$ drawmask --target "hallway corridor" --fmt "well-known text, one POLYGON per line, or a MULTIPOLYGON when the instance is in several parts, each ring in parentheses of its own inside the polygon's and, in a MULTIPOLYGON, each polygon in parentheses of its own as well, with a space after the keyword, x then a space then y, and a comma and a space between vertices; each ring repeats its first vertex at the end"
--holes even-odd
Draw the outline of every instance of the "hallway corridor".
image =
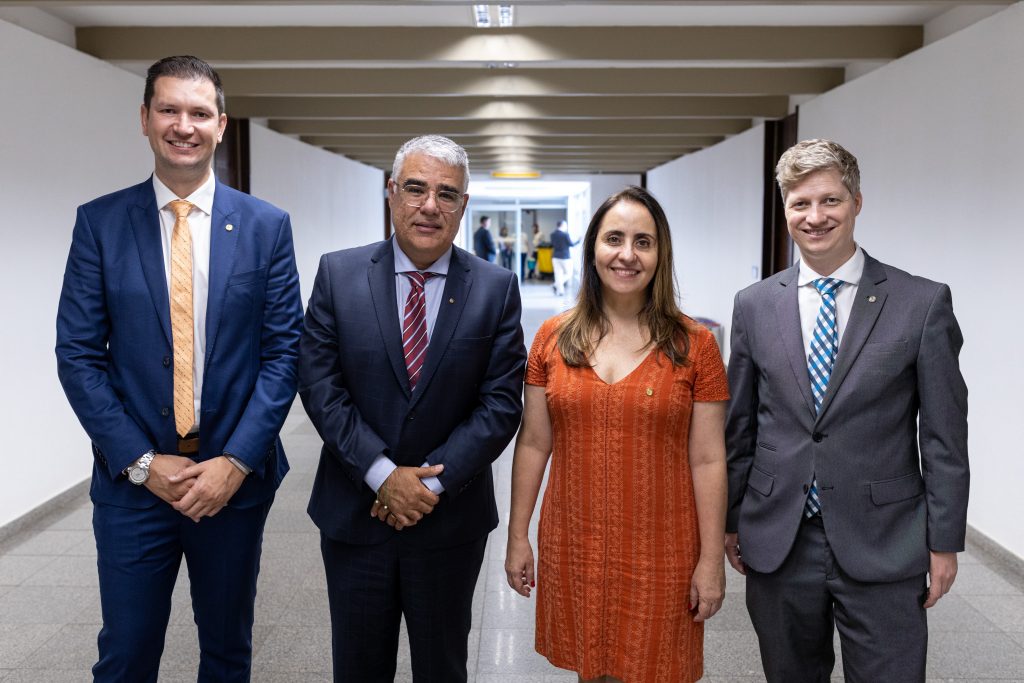
MULTIPOLYGON (((90 503, 84 486, 81 495, 0 544, 0 680, 4 683, 57 683, 89 681, 100 617, 90 503)), ((270 683, 311 683, 331 680, 329 616, 318 533, 305 511, 319 452, 320 442, 297 400, 282 434, 292 467, 278 494, 266 526, 254 638, 253 681, 270 683)), ((930 613, 929 681, 1024 681, 1024 576, 1014 576, 976 548, 960 555, 960 570, 954 589, 930 613)), ((512 447, 493 465, 501 524, 491 536, 476 593, 470 647, 470 680, 479 683, 572 683, 576 675, 555 668, 533 651, 533 601, 518 597, 505 584, 503 565, 512 447)), ((705 681, 762 681, 755 637, 744 607, 742 577, 727 568, 728 594, 722 611, 709 622, 706 638, 705 681)), ((187 575, 183 566, 175 593, 160 681, 176 682, 194 681, 199 652, 189 604, 187 575)), ((559 309, 549 285, 529 285, 524 288, 524 328, 529 342, 540 323, 559 309)), ((397 681, 411 681, 408 653, 403 634, 397 681)), ((839 664, 833 680, 843 680, 839 664)))

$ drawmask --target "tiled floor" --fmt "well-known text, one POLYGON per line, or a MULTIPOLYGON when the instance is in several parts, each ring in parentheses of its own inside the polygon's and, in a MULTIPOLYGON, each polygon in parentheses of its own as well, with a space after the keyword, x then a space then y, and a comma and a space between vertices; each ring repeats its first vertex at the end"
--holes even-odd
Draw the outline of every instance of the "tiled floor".
MULTIPOLYGON (((96 652, 96 636, 100 622, 90 501, 84 495, 63 510, 0 545, 0 681, 42 683, 88 681, 96 652)), ((317 532, 305 512, 320 443, 297 403, 282 432, 293 469, 279 492, 267 523, 254 636, 254 681, 282 683, 308 683, 330 680, 330 634, 326 593, 317 532)), ((977 551, 961 554, 960 572, 953 590, 929 615, 931 631, 928 672, 930 681, 1024 681, 1024 577, 1010 575, 977 551)), ((482 683, 551 683, 576 681, 575 675, 555 668, 533 650, 533 601, 520 598, 507 588, 502 570, 509 491, 511 448, 493 465, 502 524, 491 536, 476 595, 469 665, 472 680, 482 683)), ((729 591, 722 611, 709 622, 706 643, 706 681, 763 681, 755 639, 744 606, 742 577, 727 569, 729 591)), ((167 634, 161 682, 195 681, 198 648, 188 600, 187 579, 182 575, 175 593, 172 621, 167 634)), ((534 286, 524 289, 524 326, 529 341, 540 322, 557 309, 549 287, 534 286)), ((401 647, 398 680, 410 681, 408 649, 401 647)), ((843 680, 837 665, 835 680, 843 680)))

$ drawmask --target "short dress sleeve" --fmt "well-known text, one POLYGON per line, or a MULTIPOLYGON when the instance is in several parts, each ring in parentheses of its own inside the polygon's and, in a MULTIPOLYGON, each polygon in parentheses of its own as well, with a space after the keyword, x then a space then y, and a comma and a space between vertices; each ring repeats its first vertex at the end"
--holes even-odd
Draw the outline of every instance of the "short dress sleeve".
POLYGON ((695 336, 694 343, 695 348, 692 352, 694 360, 695 370, 693 397, 695 401, 704 402, 724 401, 729 399, 728 382, 725 368, 718 345, 710 331, 705 328, 701 327, 695 336))
POLYGON ((530 385, 547 386, 548 363, 557 339, 556 333, 561 316, 556 316, 545 321, 540 327, 534 338, 528 358, 525 383, 530 385))

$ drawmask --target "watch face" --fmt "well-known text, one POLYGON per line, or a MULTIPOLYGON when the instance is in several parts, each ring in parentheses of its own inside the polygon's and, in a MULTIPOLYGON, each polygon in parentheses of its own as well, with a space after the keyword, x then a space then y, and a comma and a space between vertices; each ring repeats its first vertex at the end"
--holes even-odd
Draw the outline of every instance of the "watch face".
POLYGON ((132 484, 141 485, 148 479, 149 470, 137 466, 129 469, 128 477, 132 484))

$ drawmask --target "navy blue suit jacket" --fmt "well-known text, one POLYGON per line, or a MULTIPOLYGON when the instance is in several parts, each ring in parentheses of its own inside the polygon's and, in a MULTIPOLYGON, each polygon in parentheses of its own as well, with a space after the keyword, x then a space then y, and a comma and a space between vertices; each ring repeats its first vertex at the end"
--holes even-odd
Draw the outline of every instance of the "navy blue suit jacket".
POLYGON ((487 228, 481 226, 476 229, 473 236, 474 246, 474 251, 477 256, 485 260, 491 261, 497 253, 496 246, 492 235, 487 228))
POLYGON ((401 339, 392 243, 384 242, 323 255, 309 304, 300 346, 299 395, 324 443, 308 511, 315 523, 329 537, 352 544, 381 544, 395 533, 391 527, 368 515, 375 495, 363 479, 374 458, 384 453, 399 465, 444 464, 440 480, 446 490, 434 510, 414 526, 400 531, 405 541, 439 548, 464 543, 484 536, 498 524, 490 466, 516 433, 522 413, 522 387, 526 353, 520 321, 521 307, 517 279, 508 271, 454 248, 439 310, 416 391, 410 392, 401 339))
MULTIPOLYGON (((136 509, 155 505, 159 499, 143 487, 130 485, 120 473, 146 451, 178 452, 173 411, 173 363, 169 303, 156 200, 151 179, 79 207, 58 310, 56 349, 59 377, 71 405, 91 439, 94 461, 91 494, 93 501, 136 509)), ((200 448, 196 462, 230 452, 253 469, 229 504, 243 507, 269 500, 289 467, 278 434, 295 395, 295 369, 302 311, 289 216, 278 208, 217 182, 212 213, 204 379, 201 401, 200 448)))

